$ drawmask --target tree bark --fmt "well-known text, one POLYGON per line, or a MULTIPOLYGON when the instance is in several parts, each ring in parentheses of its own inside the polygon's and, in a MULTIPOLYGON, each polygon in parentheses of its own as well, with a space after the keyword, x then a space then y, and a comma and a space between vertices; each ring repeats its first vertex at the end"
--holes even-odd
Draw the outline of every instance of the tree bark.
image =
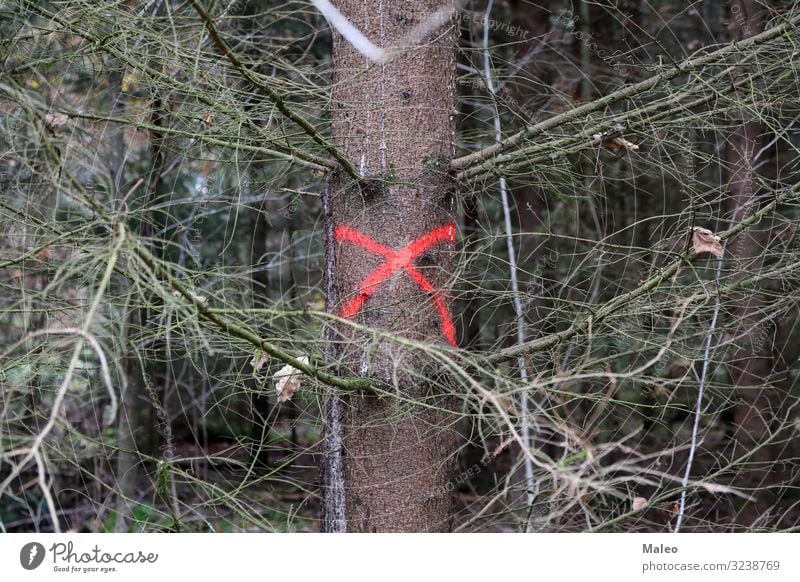
MULTIPOLYGON (((359 185, 340 174, 331 175, 327 233, 330 268, 328 291, 331 310, 364 327, 338 326, 336 360, 341 371, 367 377, 395 397, 364 393, 341 394, 328 409, 341 417, 341 455, 345 506, 338 524, 353 532, 398 531, 447 531, 450 527, 449 470, 455 447, 451 398, 446 395, 438 366, 422 351, 393 341, 390 336, 401 336, 422 343, 453 342, 454 335, 444 322, 451 306, 446 290, 453 270, 455 234, 454 182, 446 169, 454 153, 455 61, 455 28, 450 21, 416 46, 406 46, 400 56, 383 65, 370 62, 347 41, 335 33, 333 47, 332 139, 338 148, 355 163, 364 179, 359 185), (358 242, 357 232, 396 252, 430 233, 439 233, 423 244, 425 251, 415 255, 411 268, 390 269, 373 276, 375 285, 367 290, 364 283, 388 259, 373 245, 358 242), (427 287, 411 273, 414 268, 430 283, 427 287)), ((439 0, 411 0, 380 4, 347 0, 337 3, 337 8, 378 47, 391 47, 442 5, 439 0)), ((323 492, 327 499, 336 495, 337 476, 323 471, 323 492)), ((326 452, 335 462, 336 446, 333 441, 326 452)), ((409 264, 408 255, 396 257, 395 265, 409 264)), ((327 514, 324 529, 332 529, 327 514)))
MULTIPOLYGON (((752 453, 748 460, 749 467, 741 471, 740 484, 758 501, 744 505, 738 517, 742 525, 750 526, 767 510, 771 497, 768 486, 775 481, 775 450, 763 443, 772 432, 776 415, 772 402, 776 400, 777 392, 770 382, 772 364, 767 343, 763 341, 766 333, 763 315, 765 297, 757 289, 730 298, 738 307, 734 314, 736 324, 732 333, 742 336, 728 363, 733 384, 736 388, 737 402, 734 411, 736 454, 752 453)), ((760 193, 755 173, 755 154, 763 128, 759 122, 743 119, 743 123, 735 129, 729 140, 728 159, 732 170, 729 186, 733 199, 734 208, 732 222, 736 225, 748 215, 760 193)), ((764 251, 769 235, 768 231, 744 232, 731 241, 728 248, 738 278, 744 278, 763 269, 764 251)), ((729 25, 732 38, 740 40, 759 32, 761 19, 759 5, 749 0, 735 0, 730 7, 729 25)))

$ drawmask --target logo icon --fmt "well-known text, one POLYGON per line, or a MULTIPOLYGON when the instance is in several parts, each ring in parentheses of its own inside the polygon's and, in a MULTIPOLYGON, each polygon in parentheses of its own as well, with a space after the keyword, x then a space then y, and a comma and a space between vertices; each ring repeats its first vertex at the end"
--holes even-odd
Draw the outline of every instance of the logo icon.
POLYGON ((37 542, 30 542, 23 546, 20 552, 20 562, 23 568, 27 570, 33 570, 40 566, 45 557, 45 549, 43 545, 37 542))

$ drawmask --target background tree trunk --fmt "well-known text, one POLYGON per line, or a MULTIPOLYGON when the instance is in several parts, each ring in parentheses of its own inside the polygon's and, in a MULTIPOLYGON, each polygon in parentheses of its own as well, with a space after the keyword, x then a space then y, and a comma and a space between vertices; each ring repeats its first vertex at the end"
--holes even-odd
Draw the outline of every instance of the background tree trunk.
MULTIPOLYGON (((345 40, 335 34, 332 131, 335 144, 354 162, 366 180, 360 186, 340 175, 332 176, 329 236, 340 226, 348 226, 397 251, 421 236, 454 222, 454 182, 445 170, 454 153, 455 30, 449 21, 420 46, 407 47, 401 56, 385 64, 370 63, 345 40)), ((450 527, 450 493, 447 486, 450 461, 454 453, 455 431, 448 426, 454 419, 447 410, 452 404, 435 381, 441 375, 436 365, 420 350, 411 350, 386 338, 342 326, 337 359, 344 370, 373 379, 387 390, 400 393, 407 401, 364 393, 342 395, 341 406, 347 531, 447 531, 450 527), (425 400, 426 407, 407 403, 411 400, 425 400)), ((353 318, 360 325, 424 342, 446 341, 437 309, 418 284, 401 269, 382 283, 353 318)), ((342 13, 378 46, 390 47, 442 5, 437 0, 417 0, 379 4, 348 0, 337 4, 342 13)), ((338 308, 354 297, 362 282, 386 259, 350 242, 333 240, 334 271, 330 291, 337 297, 338 308)), ((434 244, 414 262, 436 290, 447 287, 453 266, 453 237, 434 244)))
MULTIPOLYGON (((764 322, 764 295, 757 288, 732 299, 739 305, 735 313, 737 324, 732 331, 734 336, 741 336, 728 362, 733 384, 736 388, 737 402, 734 409, 735 437, 736 446, 733 455, 751 452, 747 469, 742 471, 742 484, 757 501, 744 506, 738 516, 741 525, 750 526, 766 516, 765 512, 773 499, 769 487, 778 477, 772 462, 775 456, 774 447, 763 443, 774 429, 781 396, 771 383, 772 363, 765 337, 769 323, 764 322)), ((728 155, 731 171, 729 186, 734 204, 732 223, 737 224, 748 216, 762 192, 757 180, 756 155, 764 129, 760 123, 743 118, 740 126, 735 129, 729 140, 728 155)), ((769 228, 739 234, 728 247, 738 280, 764 269, 764 256, 771 237, 769 228)), ((732 39, 742 40, 761 31, 762 8, 756 1, 738 0, 730 4, 729 25, 732 39)))

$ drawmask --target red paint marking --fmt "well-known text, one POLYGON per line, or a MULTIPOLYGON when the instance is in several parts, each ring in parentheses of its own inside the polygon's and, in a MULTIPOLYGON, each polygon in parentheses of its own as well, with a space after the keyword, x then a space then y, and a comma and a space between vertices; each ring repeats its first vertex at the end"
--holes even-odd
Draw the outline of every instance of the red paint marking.
POLYGON ((361 309, 369 297, 373 295, 381 284, 398 271, 403 270, 412 278, 423 291, 432 295, 432 300, 441 320, 441 329, 448 342, 457 348, 455 328, 451 315, 443 299, 430 282, 416 267, 413 262, 430 247, 439 242, 444 241, 454 243, 456 238, 456 227, 454 223, 450 223, 434 230, 418 238, 399 250, 395 250, 379 243, 370 237, 350 227, 338 225, 333 234, 337 240, 350 242, 377 254, 384 256, 386 260, 362 281, 355 296, 344 305, 339 314, 343 318, 351 318, 361 309))

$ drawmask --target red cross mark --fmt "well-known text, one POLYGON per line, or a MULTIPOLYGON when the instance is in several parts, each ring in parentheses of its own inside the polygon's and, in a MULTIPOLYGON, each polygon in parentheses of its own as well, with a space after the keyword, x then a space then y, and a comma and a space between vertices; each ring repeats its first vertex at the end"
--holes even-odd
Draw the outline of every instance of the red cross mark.
POLYGON ((339 316, 350 319, 362 308, 365 303, 377 290, 380 285, 398 271, 403 270, 411 277, 424 292, 431 294, 433 303, 440 317, 442 333, 450 344, 457 348, 455 329, 452 318, 443 298, 435 289, 428 279, 414 266, 414 261, 429 248, 441 241, 455 242, 456 234, 456 223, 449 223, 418 238, 399 250, 392 249, 377 242, 370 237, 348 226, 337 226, 333 235, 336 240, 350 242, 364 248, 373 253, 384 256, 386 260, 362 281, 355 296, 346 303, 340 311, 339 316))

